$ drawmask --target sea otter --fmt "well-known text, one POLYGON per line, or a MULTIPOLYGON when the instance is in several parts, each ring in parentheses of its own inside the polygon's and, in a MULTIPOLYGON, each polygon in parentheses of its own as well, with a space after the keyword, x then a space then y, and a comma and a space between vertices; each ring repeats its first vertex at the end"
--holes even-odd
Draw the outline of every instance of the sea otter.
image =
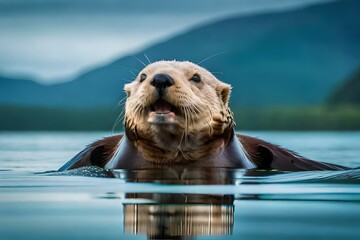
POLYGON ((310 160, 273 144, 256 138, 235 133, 233 115, 228 105, 231 91, 231 86, 218 80, 214 75, 207 70, 191 62, 169 61, 159 61, 150 64, 141 71, 133 82, 125 85, 124 89, 127 95, 125 106, 125 117, 124 121, 125 133, 105 138, 91 144, 60 168, 60 171, 93 165, 107 169, 138 169, 161 168, 172 166, 215 168, 275 169, 285 171, 326 170, 342 170, 348 168, 337 165, 310 160))

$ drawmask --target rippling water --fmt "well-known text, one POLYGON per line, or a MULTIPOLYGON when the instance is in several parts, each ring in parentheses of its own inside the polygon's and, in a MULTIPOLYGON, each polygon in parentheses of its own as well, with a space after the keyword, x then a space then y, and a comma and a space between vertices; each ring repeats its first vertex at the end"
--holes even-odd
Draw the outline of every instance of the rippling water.
MULTIPOLYGON (((360 219, 360 169, 345 171, 282 172, 276 171, 262 171, 235 169, 178 169, 129 171, 117 170, 109 172, 93 167, 89 167, 60 174, 52 172, 46 173, 41 172, 57 169, 88 143, 108 134, 100 133, 0 133, 0 239, 168 239, 360 239, 359 223, 360 219)), ((314 159, 354 167, 360 166, 360 133, 314 132, 249 132, 248 134, 279 144, 314 159)))

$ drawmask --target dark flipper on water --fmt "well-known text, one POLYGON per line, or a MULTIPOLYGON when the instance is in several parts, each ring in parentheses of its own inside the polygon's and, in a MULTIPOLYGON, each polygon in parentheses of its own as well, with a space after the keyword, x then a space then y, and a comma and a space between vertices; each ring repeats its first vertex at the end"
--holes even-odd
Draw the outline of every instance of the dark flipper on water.
POLYGON ((321 162, 312 160, 299 155, 296 153, 265 141, 252 137, 244 135, 238 134, 236 135, 249 155, 251 161, 255 163, 259 168, 264 169, 274 169, 284 171, 299 171, 322 170, 346 170, 350 169, 350 168, 334 164, 321 162))
POLYGON ((89 145, 61 167, 58 171, 63 171, 77 168, 87 166, 97 166, 103 168, 107 162, 111 159, 116 149, 117 145, 121 139, 123 135, 119 133, 119 135, 110 136, 97 141, 89 145))

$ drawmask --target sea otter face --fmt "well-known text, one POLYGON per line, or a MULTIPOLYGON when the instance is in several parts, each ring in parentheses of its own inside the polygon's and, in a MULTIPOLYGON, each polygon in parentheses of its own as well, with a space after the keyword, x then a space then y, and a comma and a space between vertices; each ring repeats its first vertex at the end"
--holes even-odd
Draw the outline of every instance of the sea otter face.
POLYGON ((146 66, 132 83, 124 85, 127 96, 125 111, 125 122, 127 130, 132 130, 135 134, 148 140, 156 138, 158 145, 162 145, 162 142, 168 144, 167 147, 173 148, 178 147, 180 141, 174 141, 174 139, 182 139, 185 134, 188 139, 191 134, 199 136, 208 137, 214 134, 221 134, 228 127, 232 124, 232 115, 228 107, 228 101, 230 93, 230 86, 220 81, 207 70, 197 65, 190 62, 166 61, 159 61, 146 66), (174 146, 170 145, 174 142, 174 146))

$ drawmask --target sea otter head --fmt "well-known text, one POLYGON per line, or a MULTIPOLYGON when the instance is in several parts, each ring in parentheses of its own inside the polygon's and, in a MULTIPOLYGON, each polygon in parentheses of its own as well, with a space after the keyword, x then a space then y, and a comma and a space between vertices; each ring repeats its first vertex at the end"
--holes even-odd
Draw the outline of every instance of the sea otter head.
POLYGON ((212 151, 217 151, 213 144, 221 145, 221 136, 233 128, 233 117, 228 105, 231 88, 228 84, 223 83, 207 70, 191 62, 167 61, 158 61, 147 66, 140 72, 135 80, 124 87, 127 97, 125 108, 125 127, 128 138, 132 140, 147 160, 154 162, 180 162, 186 160, 195 160, 205 156, 212 151))

